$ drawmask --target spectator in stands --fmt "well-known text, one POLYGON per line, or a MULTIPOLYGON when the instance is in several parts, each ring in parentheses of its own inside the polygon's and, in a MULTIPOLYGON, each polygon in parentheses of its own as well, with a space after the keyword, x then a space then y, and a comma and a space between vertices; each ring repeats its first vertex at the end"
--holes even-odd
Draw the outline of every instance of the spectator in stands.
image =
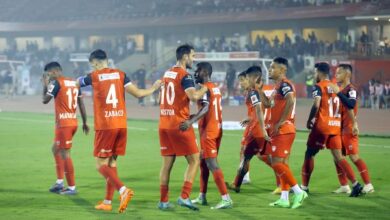
POLYGON ((361 102, 361 108, 369 108, 370 106, 370 88, 369 90, 370 81, 367 83, 363 84, 360 88, 360 93, 359 91, 361 102))
POLYGON ((384 86, 384 93, 385 107, 386 109, 390 108, 390 80, 386 80, 386 82, 384 86))
POLYGON ((234 94, 235 86, 234 88, 236 75, 236 70, 233 66, 232 63, 228 63, 228 67, 226 71, 226 75, 225 79, 227 87, 228 92, 228 96, 233 96, 234 94))
POLYGON ((306 86, 306 90, 307 98, 312 98, 312 95, 314 83, 314 79, 313 74, 312 72, 308 72, 306 75, 306 80, 305 82, 306 86))
POLYGON ((375 109, 380 109, 382 102, 383 104, 384 98, 384 86, 378 79, 375 83, 375 109))
MULTIPOLYGON (((133 75, 133 79, 138 82, 137 83, 138 88, 143 89, 147 88, 146 87, 145 78, 146 80, 146 75, 145 64, 141 64, 140 70, 139 68, 133 75)), ((138 104, 142 106, 145 106, 144 99, 143 97, 138 99, 138 104)))
POLYGON ((4 93, 7 99, 10 98, 10 94, 12 97, 14 94, 14 82, 12 70, 8 69, 4 72, 3 79, 4 93))
POLYGON ((377 82, 373 79, 372 78, 369 82, 369 89, 370 101, 370 105, 371 109, 375 109, 375 82, 377 82))

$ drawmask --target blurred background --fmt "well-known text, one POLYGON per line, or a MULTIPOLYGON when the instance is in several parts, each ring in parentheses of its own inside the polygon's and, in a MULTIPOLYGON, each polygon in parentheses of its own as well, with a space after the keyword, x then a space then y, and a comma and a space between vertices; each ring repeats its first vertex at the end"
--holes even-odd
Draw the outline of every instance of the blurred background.
MULTIPOLYGON (((214 68, 213 78, 224 92, 224 106, 240 106, 243 101, 236 79, 237 74, 253 64, 261 65, 266 73, 271 59, 276 56, 288 57, 290 64, 289 77, 295 82, 300 105, 305 105, 305 100, 310 97, 313 82, 312 71, 315 62, 324 61, 331 63, 333 73, 339 63, 351 63, 354 68, 353 81, 360 90, 360 107, 370 109, 389 109, 390 102, 390 1, 384 0, 135 0, 1 0, 0 5, 3 10, 0 14, 0 86, 2 109, 17 110, 16 105, 23 110, 27 108, 18 105, 18 101, 35 100, 27 97, 39 97, 42 89, 40 81, 44 64, 51 61, 59 61, 63 67, 65 75, 76 78, 89 72, 88 55, 92 50, 100 48, 107 51, 110 58, 110 65, 122 69, 141 87, 147 87, 153 81, 161 77, 165 70, 175 63, 175 50, 178 45, 185 43, 192 44, 196 49, 197 61, 210 61, 214 68)), ((142 106, 152 106, 157 104, 154 96, 143 100, 130 99, 142 106)))

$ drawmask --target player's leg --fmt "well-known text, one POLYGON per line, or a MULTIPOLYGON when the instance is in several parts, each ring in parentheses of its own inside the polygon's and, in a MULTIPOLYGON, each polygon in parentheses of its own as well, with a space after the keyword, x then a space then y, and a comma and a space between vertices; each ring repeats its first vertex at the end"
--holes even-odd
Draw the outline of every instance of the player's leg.
POLYGON ((332 155, 337 164, 342 170, 345 174, 350 182, 351 182, 353 187, 350 195, 351 197, 355 197, 360 195, 363 187, 360 184, 356 179, 355 176, 354 172, 352 168, 348 163, 344 156, 342 154, 342 145, 341 136, 339 135, 334 135, 329 137, 329 139, 327 143, 327 147, 331 150, 332 155))
POLYGON ((72 159, 70 155, 70 150, 72 147, 72 141, 73 137, 77 130, 77 127, 67 127, 62 129, 63 142, 61 143, 60 148, 60 154, 64 162, 64 167, 65 175, 68 185, 66 189, 61 192, 61 194, 66 195, 73 195, 77 194, 75 182, 74 168, 72 159))
POLYGON ((225 184, 224 176, 222 170, 219 166, 217 159, 218 158, 207 158, 205 159, 208 169, 212 172, 214 180, 220 193, 222 200, 215 206, 211 208, 214 209, 219 209, 232 208, 233 202, 230 197, 230 196, 227 191, 227 188, 225 184))
MULTIPOLYGON (((111 211, 112 209, 112 201, 114 194, 115 190, 115 186, 107 179, 106 180, 106 194, 104 200, 98 203, 95 207, 95 209, 100 210, 107 211, 111 211)), ((112 155, 114 156, 110 157, 108 164, 115 174, 117 175, 116 159, 117 157, 116 155, 112 155)))
POLYGON ((365 184, 362 190, 363 193, 372 193, 374 192, 374 188, 371 182, 368 169, 366 164, 362 158, 358 156, 360 155, 358 154, 350 154, 349 156, 350 158, 357 168, 364 183, 365 184))
POLYGON ((206 160, 201 158, 200 161, 200 191, 199 195, 196 199, 192 200, 192 203, 196 204, 207 205, 207 201, 206 196, 208 185, 209 174, 210 172, 208 166, 207 168, 206 160))
POLYGON ((340 185, 340 187, 334 191, 332 192, 337 194, 341 193, 345 193, 350 194, 351 190, 348 184, 348 180, 342 168, 338 165, 337 161, 334 161, 335 166, 337 175, 340 185))
POLYGON ((241 161, 239 165, 239 167, 237 171, 236 176, 232 184, 226 183, 227 188, 236 192, 237 193, 241 192, 240 191, 240 188, 243 182, 243 180, 249 169, 250 161, 253 157, 255 155, 251 154, 244 153, 243 159, 241 161))
POLYGON ((64 162, 61 156, 58 148, 56 143, 55 142, 52 146, 52 151, 55 162, 56 172, 57 179, 55 183, 49 190, 49 191, 54 193, 58 193, 63 190, 64 186, 63 180, 64 176, 64 162))
POLYGON ((158 204, 158 208, 162 210, 166 210, 174 208, 173 207, 173 206, 169 201, 169 188, 170 174, 174 163, 176 158, 176 156, 162 156, 163 160, 162 161, 162 165, 160 171, 160 200, 158 204))
POLYGON ((181 197, 182 199, 186 199, 189 198, 192 188, 192 184, 194 180, 200 163, 199 158, 199 153, 194 153, 196 154, 193 154, 185 156, 186 159, 188 164, 187 168, 185 172, 184 179, 184 183, 182 189, 181 197))
MULTIPOLYGON (((261 154, 257 154, 257 157, 261 160, 272 169, 272 158, 270 154, 271 148, 270 150, 271 146, 270 143, 266 142, 263 150, 261 154)), ((281 193, 280 180, 277 174, 274 171, 276 183, 276 187, 272 194, 279 194, 281 193)), ((288 157, 285 158, 285 163, 288 164, 287 161, 288 161, 288 157)))
POLYGON ((308 186, 309 186, 311 175, 314 169, 314 158, 315 156, 319 151, 322 147, 327 137, 321 134, 315 130, 314 129, 310 132, 307 143, 307 148, 305 154, 304 160, 301 171, 301 176, 302 180, 301 184, 301 188, 307 192, 309 192, 308 186))

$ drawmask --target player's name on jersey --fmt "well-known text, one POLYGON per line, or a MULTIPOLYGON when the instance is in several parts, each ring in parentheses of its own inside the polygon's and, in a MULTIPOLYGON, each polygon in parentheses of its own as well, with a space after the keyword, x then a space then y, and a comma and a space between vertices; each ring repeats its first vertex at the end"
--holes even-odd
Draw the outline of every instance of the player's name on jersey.
POLYGON ((215 95, 220 95, 221 93, 219 88, 213 88, 212 90, 215 95))
POLYGON ((76 113, 59 113, 59 119, 72 119, 76 118, 76 113))
POLYGON ((76 85, 76 81, 66 80, 64 80, 64 85, 67 87, 75 87, 76 85))
POLYGON ((124 116, 124 111, 122 110, 112 110, 110 111, 105 111, 105 116, 106 118, 113 117, 119 117, 124 116))
POLYGON ((331 87, 327 87, 327 91, 329 95, 330 94, 335 93, 331 87))
POLYGON ((341 126, 341 122, 340 121, 330 120, 328 122, 329 127, 330 126, 340 127, 341 126))
POLYGON ((161 109, 160 114, 164 116, 171 116, 175 115, 175 113, 174 109, 161 109))
POLYGON ((120 76, 118 72, 116 72, 112 73, 100 74, 98 75, 99 81, 112 80, 116 79, 120 79, 120 76))

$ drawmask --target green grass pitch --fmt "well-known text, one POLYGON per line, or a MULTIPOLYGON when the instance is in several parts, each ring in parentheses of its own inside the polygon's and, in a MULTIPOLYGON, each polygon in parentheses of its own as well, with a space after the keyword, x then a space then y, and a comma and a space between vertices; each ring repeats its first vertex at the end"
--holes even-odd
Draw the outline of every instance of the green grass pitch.
MULTIPOLYGON (((201 207, 198 213, 177 206, 173 212, 160 212, 156 207, 159 196, 159 171, 161 162, 156 121, 129 120, 127 154, 118 161, 118 172, 124 183, 135 190, 135 195, 125 214, 117 214, 116 210, 118 206, 117 192, 113 204, 114 211, 110 213, 95 211, 93 207, 97 201, 103 199, 105 194, 104 180, 96 170, 92 154, 94 133, 84 136, 80 127, 73 141, 72 154, 75 170, 77 188, 80 193, 76 196, 65 196, 49 193, 48 189, 56 180, 51 148, 54 132, 53 115, 26 113, 1 112, 0 117, 0 146, 2 152, 0 162, 0 219, 160 219, 325 219, 390 219, 390 162, 390 139, 374 137, 361 137, 361 154, 368 165, 376 193, 357 198, 350 198, 346 195, 335 195, 330 192, 339 186, 330 154, 326 149, 317 156, 310 189, 312 193, 301 208, 294 210, 268 207, 268 203, 272 202, 278 198, 270 193, 275 187, 273 171, 255 157, 252 161, 250 169, 252 184, 244 185, 240 194, 232 192, 231 196, 234 202, 234 208, 227 210, 210 210, 210 207, 201 207)), ((237 166, 238 168, 241 131, 225 131, 220 152, 219 160, 226 179, 229 183, 234 177, 237 166)), ((300 183, 300 172, 307 136, 307 132, 299 132, 293 147, 290 163, 295 176, 300 183)), ((186 165, 184 158, 178 158, 172 172, 170 187, 170 201, 174 203, 179 195, 186 165)), ((221 198, 210 175, 208 201, 212 206, 221 198)), ((199 177, 194 182, 192 197, 198 196, 199 177)), ((93 120, 89 119, 90 126, 93 120)))

